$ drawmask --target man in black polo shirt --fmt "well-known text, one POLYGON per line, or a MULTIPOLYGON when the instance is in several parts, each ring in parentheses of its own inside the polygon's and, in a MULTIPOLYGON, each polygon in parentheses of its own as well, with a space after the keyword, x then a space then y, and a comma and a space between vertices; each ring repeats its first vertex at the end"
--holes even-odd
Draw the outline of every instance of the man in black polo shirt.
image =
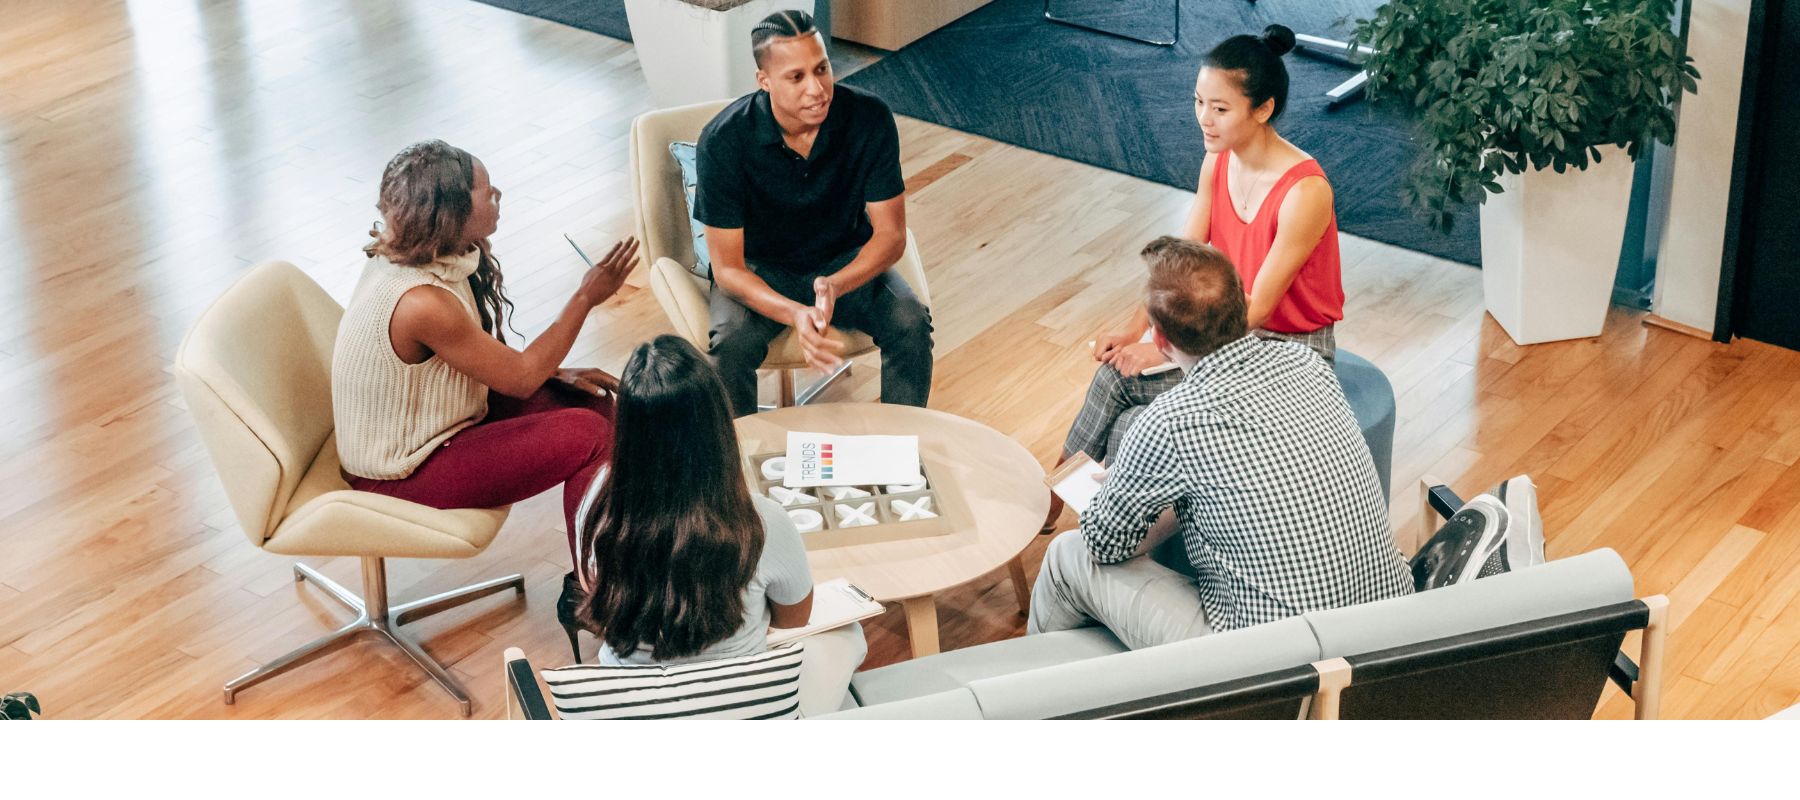
POLYGON ((772 339, 792 325, 811 366, 828 371, 841 363, 841 347, 827 336, 834 324, 868 333, 882 351, 881 401, 924 407, 933 373, 930 314, 902 278, 890 271, 905 249, 906 221, 897 129, 891 112, 880 99, 847 87, 836 87, 822 39, 805 12, 785 11, 767 17, 751 33, 761 89, 732 103, 704 128, 697 146, 698 181, 695 218, 704 224, 712 265, 710 350, 738 416, 756 412, 756 374, 772 339))

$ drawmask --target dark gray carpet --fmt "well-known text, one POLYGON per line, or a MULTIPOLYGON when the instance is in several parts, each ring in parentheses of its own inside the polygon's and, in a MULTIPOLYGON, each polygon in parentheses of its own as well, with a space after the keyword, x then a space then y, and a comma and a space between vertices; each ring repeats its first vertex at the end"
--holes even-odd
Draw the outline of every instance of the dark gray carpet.
MULTIPOLYGON (((1345 39, 1354 18, 1372 15, 1381 0, 1185 0, 1177 47, 1141 44, 1045 21, 1042 0, 998 0, 847 78, 845 82, 881 95, 898 113, 1192 191, 1204 153, 1192 102, 1193 85, 1202 54, 1230 34, 1259 31, 1277 21, 1299 32, 1345 39)), ((1411 142, 1411 122, 1402 112, 1361 102, 1328 113, 1322 93, 1355 72, 1346 66, 1293 53, 1286 57, 1292 83, 1288 107, 1277 125, 1282 135, 1316 157, 1332 181, 1341 231, 1470 264, 1479 264, 1478 224, 1473 206, 1459 214, 1453 234, 1438 234, 1400 205, 1399 184, 1418 149, 1411 142)), ((1167 27, 1169 0, 1054 0, 1057 15, 1138 19, 1141 31, 1167 27), (1162 12, 1137 7, 1135 18, 1123 4, 1148 4, 1162 12)))
POLYGON ((476 0, 482 3, 557 22, 624 41, 632 41, 623 0, 476 0))

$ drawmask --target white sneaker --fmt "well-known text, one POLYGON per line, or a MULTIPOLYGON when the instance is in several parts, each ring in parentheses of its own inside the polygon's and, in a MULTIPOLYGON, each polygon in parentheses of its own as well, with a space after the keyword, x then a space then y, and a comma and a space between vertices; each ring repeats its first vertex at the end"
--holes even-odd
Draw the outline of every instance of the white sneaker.
POLYGON ((1502 502, 1509 513, 1510 519, 1505 550, 1509 570, 1516 570, 1545 563, 1543 523, 1539 512, 1535 485, 1528 475, 1520 475, 1502 482, 1494 491, 1495 496, 1502 502))
POLYGON ((1509 569, 1504 551, 1510 519, 1508 508, 1494 495, 1482 494, 1468 501, 1439 529, 1414 557, 1411 564, 1417 590, 1421 591, 1465 582, 1509 569))

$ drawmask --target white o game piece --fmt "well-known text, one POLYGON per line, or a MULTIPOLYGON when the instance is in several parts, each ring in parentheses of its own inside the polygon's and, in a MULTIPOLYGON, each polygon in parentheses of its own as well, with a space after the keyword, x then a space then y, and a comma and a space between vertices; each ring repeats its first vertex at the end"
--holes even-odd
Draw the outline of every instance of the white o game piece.
POLYGON ((932 507, 932 499, 928 497, 923 497, 912 501, 902 500, 893 500, 891 508, 900 521, 909 521, 923 519, 935 518, 937 515, 932 507))
POLYGON ((870 493, 863 489, 851 486, 833 486, 823 488, 832 500, 842 500, 869 497, 870 493))
POLYGON ((900 494, 914 492, 922 490, 926 484, 924 480, 919 482, 907 484, 891 484, 884 486, 886 493, 891 494, 900 494))
POLYGON ((776 456, 763 461, 760 468, 763 478, 767 480, 778 480, 784 478, 785 466, 785 456, 776 456))
POLYGON ((795 509, 787 512, 800 532, 804 533, 817 532, 823 528, 823 516, 818 512, 811 509, 795 509))
POLYGON ((835 506, 837 518, 837 527, 844 528, 873 525, 877 523, 875 516, 875 505, 872 501, 856 505, 842 504, 835 506))

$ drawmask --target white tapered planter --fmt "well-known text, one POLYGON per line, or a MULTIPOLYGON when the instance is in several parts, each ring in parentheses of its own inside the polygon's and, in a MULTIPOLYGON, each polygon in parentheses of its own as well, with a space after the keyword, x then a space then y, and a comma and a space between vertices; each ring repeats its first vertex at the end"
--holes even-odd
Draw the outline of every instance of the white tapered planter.
POLYGON ((1602 160, 1579 171, 1572 169, 1560 174, 1547 169, 1500 177, 1503 193, 1488 196, 1480 210, 1483 287, 1487 310, 1515 342, 1521 345, 1597 336, 1601 333, 1614 286, 1629 205, 1633 165, 1621 148, 1601 148, 1602 160))
POLYGON ((816 9, 814 0, 640 0, 626 0, 626 11, 637 56, 656 105, 664 108, 742 96, 756 90, 755 67, 750 44, 750 32, 758 22, 778 10, 803 10, 810 14, 816 9))

